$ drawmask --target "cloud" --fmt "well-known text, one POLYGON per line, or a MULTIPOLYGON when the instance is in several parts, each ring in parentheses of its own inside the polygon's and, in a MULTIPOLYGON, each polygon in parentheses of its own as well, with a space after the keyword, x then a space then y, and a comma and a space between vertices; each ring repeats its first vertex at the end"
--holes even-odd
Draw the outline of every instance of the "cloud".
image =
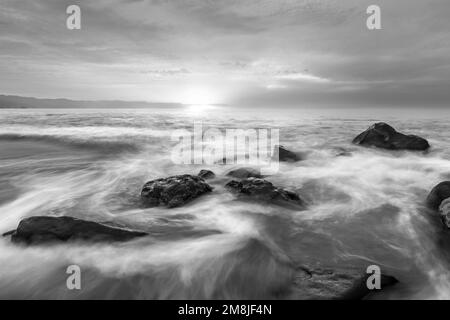
POLYGON ((325 78, 323 78, 313 75, 307 73, 295 72, 288 72, 290 73, 282 74, 275 77, 278 79, 286 80, 299 81, 322 82, 330 82, 330 80, 325 78))
POLYGON ((364 0, 236 0, 221 1, 199 0, 77 0, 82 10, 82 30, 70 31, 65 28, 66 8, 73 1, 63 0, 3 0, 0 4, 0 84, 5 93, 83 99, 161 100, 167 102, 183 98, 177 92, 190 91, 191 87, 214 88, 220 103, 271 104, 297 105, 303 103, 319 105, 339 104, 350 105, 416 105, 426 103, 436 105, 448 105, 450 101, 446 87, 450 81, 450 43, 448 39, 450 8, 447 0, 433 0, 426 2, 419 0, 378 0, 382 13, 382 30, 370 31, 365 27, 366 9, 374 1, 364 0))

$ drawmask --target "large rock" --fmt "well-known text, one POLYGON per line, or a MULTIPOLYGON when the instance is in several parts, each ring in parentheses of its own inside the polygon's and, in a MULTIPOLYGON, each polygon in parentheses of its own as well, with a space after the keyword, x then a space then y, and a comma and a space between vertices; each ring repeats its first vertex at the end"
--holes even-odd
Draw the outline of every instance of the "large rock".
POLYGON ((147 182, 144 186, 141 192, 141 198, 145 206, 152 206, 165 205, 170 208, 181 206, 190 201, 204 194, 212 191, 212 187, 207 184, 202 177, 190 175, 179 175, 170 177, 158 179, 147 182))
POLYGON ((415 135, 406 135, 398 132, 392 127, 385 123, 376 123, 355 138, 352 143, 365 146, 373 146, 375 147, 393 150, 413 150, 418 151, 427 150, 430 146, 427 140, 415 135))
POLYGON ((249 178, 241 181, 237 181, 233 180, 226 184, 226 188, 237 195, 242 196, 248 197, 259 200, 279 203, 289 203, 297 205, 303 205, 303 201, 301 199, 296 193, 276 187, 270 182, 266 180, 257 178, 249 178))
POLYGON ((293 298, 301 300, 358 300, 366 298, 369 294, 378 292, 397 283, 397 279, 391 276, 381 274, 380 279, 380 290, 369 290, 366 283, 369 275, 364 273, 364 270, 352 267, 344 268, 329 268, 318 266, 311 268, 307 266, 299 266, 295 275, 293 298))
POLYGON ((209 170, 201 170, 198 175, 201 178, 206 180, 207 179, 211 179, 215 178, 215 175, 213 171, 209 170))
POLYGON ((129 230, 107 226, 99 223, 74 218, 65 216, 59 217, 36 216, 24 219, 19 224, 17 229, 4 234, 4 236, 11 236, 11 241, 17 243, 23 243, 28 245, 52 242, 79 241, 103 242, 126 241, 139 237, 146 236, 147 233, 129 230))
POLYGON ((438 210, 440 205, 441 205, 442 201, 450 197, 450 181, 444 181, 435 186, 431 191, 426 200, 426 203, 428 207, 434 210, 438 210))
POLYGON ((226 175, 229 176, 240 179, 253 178, 262 178, 260 171, 252 168, 246 167, 242 168, 241 168, 229 171, 226 175))
POLYGON ((215 298, 220 299, 226 298, 231 299, 252 299, 327 300, 362 299, 366 298, 371 294, 376 294, 394 284, 398 282, 395 278, 384 274, 383 269, 381 275, 381 290, 369 290, 366 283, 369 275, 366 271, 367 265, 356 265, 350 264, 343 265, 330 262, 325 264, 317 262, 308 264, 304 261, 300 262, 294 262, 291 257, 274 242, 257 239, 249 239, 244 243, 240 244, 237 250, 225 255, 223 261, 223 270, 227 271, 226 279, 215 298), (231 287, 232 291, 226 290, 231 287))
POLYGON ((274 147, 274 149, 273 158, 283 162, 296 162, 302 160, 300 156, 297 154, 289 150, 282 146, 278 145, 274 147))

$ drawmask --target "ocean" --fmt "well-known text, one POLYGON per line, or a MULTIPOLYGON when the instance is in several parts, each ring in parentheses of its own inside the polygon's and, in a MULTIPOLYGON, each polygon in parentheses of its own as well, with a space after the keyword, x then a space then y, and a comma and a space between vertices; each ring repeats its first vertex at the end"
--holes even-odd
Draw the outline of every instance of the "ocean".
POLYGON ((27 247, 11 243, 7 237, 0 237, 0 298, 57 299, 291 299, 295 290, 294 269, 301 265, 364 269, 369 265, 379 265, 381 271, 398 279, 400 283, 369 297, 375 299, 450 299, 450 241, 438 218, 424 206, 424 200, 434 185, 450 178, 450 114, 431 110, 273 110, 231 109, 224 107, 198 108, 190 107, 182 109, 0 109, 0 234, 15 229, 22 218, 33 216, 69 216, 147 232, 149 236, 125 243, 109 244, 68 243, 27 247), (177 128, 191 130, 197 122, 209 128, 279 128, 281 145, 301 153, 304 159, 294 163, 280 163, 279 171, 267 178, 275 185, 294 191, 306 201, 306 210, 297 210, 264 203, 241 201, 223 187, 229 178, 224 175, 237 165, 174 164, 170 159, 174 143, 170 137, 177 128), (146 181, 178 174, 197 174, 200 169, 211 169, 218 177, 210 182, 214 191, 184 206, 170 209, 162 207, 142 208, 139 192, 146 181), (427 139, 432 146, 429 152, 390 151, 356 146, 351 143, 353 138, 379 120, 387 122, 401 132, 417 134, 427 139), (81 266, 83 290, 66 290, 66 267, 74 264, 81 266))

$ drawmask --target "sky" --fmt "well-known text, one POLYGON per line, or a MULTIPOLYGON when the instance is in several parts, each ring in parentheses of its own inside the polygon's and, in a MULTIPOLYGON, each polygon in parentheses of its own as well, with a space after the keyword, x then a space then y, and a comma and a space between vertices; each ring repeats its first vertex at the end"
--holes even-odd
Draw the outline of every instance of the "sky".
POLYGON ((398 107, 449 107, 450 100, 450 0, 177 0, 0 0, 0 94, 88 100, 119 100, 272 107, 285 106, 302 107, 340 106, 353 107, 377 106, 398 107), (380 5, 382 30, 370 30, 366 27, 367 7, 373 4, 380 5), (81 30, 69 30, 66 26, 68 5, 79 5, 81 9, 81 30))

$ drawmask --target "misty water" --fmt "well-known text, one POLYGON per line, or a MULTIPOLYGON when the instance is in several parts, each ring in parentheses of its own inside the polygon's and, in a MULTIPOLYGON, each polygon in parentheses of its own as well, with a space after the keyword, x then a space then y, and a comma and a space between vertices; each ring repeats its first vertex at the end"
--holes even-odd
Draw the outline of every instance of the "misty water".
POLYGON ((0 110, 0 233, 15 229, 22 218, 39 215, 58 216, 65 215, 147 232, 149 236, 125 243, 109 244, 68 243, 27 247, 11 243, 7 237, 0 238, 0 298, 60 298, 64 299, 105 298, 155 299, 198 298, 291 298, 290 291, 294 285, 290 265, 325 265, 331 268, 360 267, 362 271, 369 265, 379 265, 383 273, 395 276, 400 283, 370 297, 375 299, 450 298, 450 241, 438 218, 424 206, 424 200, 433 186, 450 177, 450 135, 448 131, 449 115, 436 112, 389 110, 375 112, 356 110, 346 112, 326 111, 260 111, 224 110, 220 108, 200 109, 193 107, 180 110, 5 110, 0 110), (238 200, 223 187, 229 179, 225 175, 234 165, 176 165, 171 160, 173 130, 182 128, 192 130, 195 121, 207 128, 280 128, 280 143, 291 150, 301 152, 305 159, 295 163, 281 163, 279 172, 267 178, 276 185, 297 192, 307 203, 307 209, 301 210, 238 200), (143 208, 140 201, 140 190, 146 181, 178 174, 197 174, 200 169, 212 169, 218 177, 208 182, 214 187, 213 191, 180 208, 143 208), (352 145, 352 139, 376 121, 386 121, 400 131, 419 135, 429 140, 432 147, 429 152, 386 151, 352 145), (72 264, 79 265, 83 273, 82 290, 69 291, 66 287, 66 267, 72 264))

